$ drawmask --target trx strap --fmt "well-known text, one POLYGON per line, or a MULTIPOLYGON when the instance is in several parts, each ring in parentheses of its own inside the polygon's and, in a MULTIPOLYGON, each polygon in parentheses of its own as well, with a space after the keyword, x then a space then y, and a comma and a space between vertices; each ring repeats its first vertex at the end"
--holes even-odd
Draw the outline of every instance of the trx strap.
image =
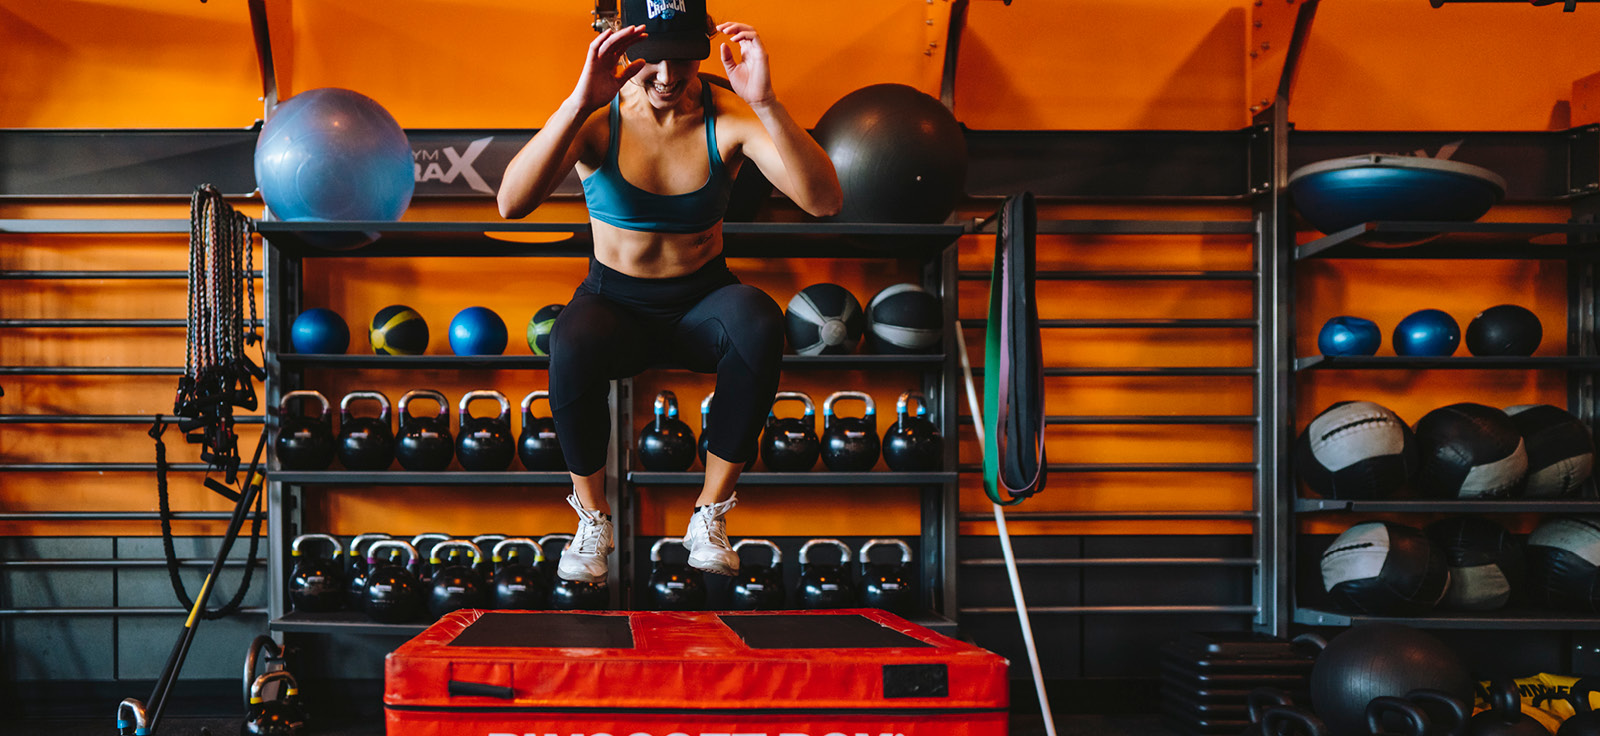
POLYGON ((1044 489, 1047 475, 1044 429, 1043 361, 1038 313, 1034 297, 1036 218, 1033 194, 1025 192, 1007 199, 1000 213, 991 285, 985 347, 984 489, 995 504, 1014 505, 1044 489))

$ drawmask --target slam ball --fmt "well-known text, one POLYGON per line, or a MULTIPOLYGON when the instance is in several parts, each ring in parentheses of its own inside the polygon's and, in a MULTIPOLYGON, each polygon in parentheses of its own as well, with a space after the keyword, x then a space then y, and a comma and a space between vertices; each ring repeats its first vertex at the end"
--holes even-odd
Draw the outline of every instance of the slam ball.
POLYGON ((951 112, 937 99, 905 84, 876 84, 852 92, 833 104, 819 119, 812 134, 833 162, 843 193, 843 204, 835 219, 847 222, 886 222, 941 223, 950 215, 963 192, 967 168, 967 147, 961 127, 951 112))
POLYGON ((1402 697, 1417 689, 1440 690, 1465 703, 1473 703, 1475 681, 1464 663, 1453 650, 1431 634, 1399 624, 1376 622, 1354 626, 1333 638, 1315 661, 1310 678, 1311 699, 1314 710, 1336 736, 1369 735, 1365 714, 1368 704, 1375 698, 1385 696, 1402 697))
POLYGON ((1376 353, 1381 342, 1381 334, 1376 324, 1370 320, 1351 316, 1338 316, 1328 319, 1319 332, 1317 344, 1322 356, 1370 356, 1376 353))
POLYGON ((1509 496, 1518 490, 1528 467, 1528 460, 1523 440, 1514 423, 1503 410, 1479 404, 1464 402, 1436 409, 1423 416, 1416 424, 1415 432, 1421 450, 1422 464, 1417 483, 1429 498, 1488 498, 1509 496))
POLYGON ((1542 323, 1532 311, 1518 305, 1506 304, 1488 308, 1479 314, 1469 323, 1466 335, 1466 343, 1469 351, 1476 356, 1530 356, 1536 351, 1543 339, 1542 323))
POLYGON ((867 340, 872 352, 879 354, 912 354, 933 352, 941 345, 943 334, 943 311, 939 297, 915 284, 901 283, 885 288, 871 299, 866 310, 867 340))
POLYGON ((1401 356, 1440 357, 1453 355, 1461 339, 1459 324, 1448 314, 1436 309, 1424 309, 1413 313, 1402 320, 1396 327, 1392 336, 1392 343, 1396 354, 1401 356))
POLYGON ((429 345, 429 332, 426 322, 415 310, 403 305, 392 305, 381 310, 373 317, 370 327, 369 339, 375 354, 384 355, 422 355, 429 345))
POLYGON ((545 356, 550 355, 550 333, 557 318, 564 308, 563 304, 551 304, 540 308, 531 318, 526 330, 526 338, 529 346, 534 355, 545 356))
POLYGON ((1450 575, 1450 585, 1440 605, 1445 608, 1459 610, 1495 610, 1504 607, 1524 584, 1525 562, 1521 544, 1505 527, 1482 517, 1461 516, 1438 521, 1426 527, 1425 532, 1446 558, 1450 575))
POLYGON ((1333 404, 1316 416, 1298 438, 1295 450, 1295 465, 1303 481, 1321 497, 1341 499, 1381 499, 1395 496, 1418 470, 1420 460, 1418 446, 1411 429, 1392 411, 1376 403, 1363 401, 1347 401, 1333 404))
POLYGON ((1600 559, 1600 517, 1590 516, 1559 517, 1542 523, 1527 539, 1528 591, 1533 604, 1549 608, 1580 611, 1589 614, 1600 613, 1600 568, 1595 565, 1600 559))
POLYGON ((462 310, 452 319, 449 329, 449 341, 453 352, 459 356, 499 355, 503 353, 508 341, 508 333, 506 325, 496 313, 486 307, 474 306, 462 310))
POLYGON ((1368 522, 1354 525, 1338 536, 1321 557, 1320 564, 1324 588, 1333 604, 1341 611, 1360 614, 1388 616, 1422 615, 1440 604, 1451 581, 1445 556, 1420 530, 1391 522, 1368 522))
POLYGON ((1595 452, 1594 444, 1588 427, 1574 415, 1558 407, 1550 405, 1516 405, 1505 410, 1523 439, 1528 461, 1522 496, 1533 498, 1553 498, 1577 495, 1592 474, 1595 452))
POLYGON ((348 348, 350 339, 348 326, 341 316, 332 310, 324 308, 314 308, 301 313, 291 325, 291 343, 295 353, 308 354, 344 354, 348 348))
POLYGON ((791 347, 799 355, 846 354, 854 352, 863 335, 866 318, 859 301, 846 288, 830 283, 819 283, 805 287, 789 301, 786 312, 786 336, 791 347))

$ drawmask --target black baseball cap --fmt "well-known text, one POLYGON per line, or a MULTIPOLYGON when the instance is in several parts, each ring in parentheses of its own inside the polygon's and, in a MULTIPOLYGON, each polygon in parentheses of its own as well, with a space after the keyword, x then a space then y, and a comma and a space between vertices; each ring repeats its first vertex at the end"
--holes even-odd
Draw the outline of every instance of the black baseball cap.
POLYGON ((703 60, 710 56, 710 46, 707 28, 705 0, 621 0, 621 21, 623 25, 642 25, 648 37, 628 48, 627 55, 631 58, 642 59, 653 64, 658 61, 684 59, 703 60))

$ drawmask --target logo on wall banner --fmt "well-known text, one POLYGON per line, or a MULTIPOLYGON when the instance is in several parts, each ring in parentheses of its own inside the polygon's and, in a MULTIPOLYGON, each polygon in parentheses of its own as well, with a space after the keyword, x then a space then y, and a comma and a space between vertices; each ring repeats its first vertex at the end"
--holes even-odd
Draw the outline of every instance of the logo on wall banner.
POLYGON ((679 12, 687 12, 686 0, 646 0, 646 8, 648 17, 652 19, 661 19, 665 20, 673 18, 679 12))
POLYGON ((453 184, 459 176, 473 191, 490 194, 495 192, 474 168, 473 163, 494 140, 492 136, 472 141, 463 152, 458 152, 454 146, 447 146, 435 149, 413 149, 414 169, 414 179, 416 183, 435 181, 445 184, 453 184), (448 164, 447 170, 443 164, 448 164))

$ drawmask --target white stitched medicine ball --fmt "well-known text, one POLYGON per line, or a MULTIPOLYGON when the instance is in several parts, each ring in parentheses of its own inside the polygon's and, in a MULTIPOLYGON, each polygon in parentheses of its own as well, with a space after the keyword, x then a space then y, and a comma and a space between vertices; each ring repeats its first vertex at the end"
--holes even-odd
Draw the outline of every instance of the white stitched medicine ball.
POLYGON ((1542 524, 1528 537, 1526 555, 1529 599, 1537 605, 1558 609, 1575 610, 1587 613, 1600 613, 1600 542, 1600 517, 1590 516, 1560 517, 1542 524))
POLYGON ((1323 584, 1331 602, 1340 610, 1352 613, 1392 616, 1419 615, 1433 609, 1443 598, 1450 583, 1450 573, 1443 553, 1418 529, 1388 522, 1367 522, 1352 527, 1340 535, 1320 558, 1323 584))
POLYGON ((1417 486, 1431 498, 1488 498, 1509 496, 1518 489, 1528 466, 1523 439, 1507 414, 1499 409, 1475 403, 1458 403, 1433 410, 1419 420, 1415 429, 1422 460, 1417 486))
POLYGON ((1376 499, 1390 497, 1406 485, 1419 467, 1418 449, 1410 428, 1392 411, 1376 403, 1364 401, 1347 401, 1333 404, 1313 419, 1297 441, 1295 463, 1302 480, 1316 493, 1327 498, 1352 499, 1376 499))
POLYGON ((1522 545, 1506 528, 1486 518, 1463 516, 1441 520, 1427 526, 1425 532, 1431 541, 1444 553, 1449 569, 1451 582, 1441 606, 1448 609, 1477 611, 1502 609, 1524 585, 1525 563, 1522 545))
POLYGON ((865 315, 858 300, 845 288, 831 283, 819 283, 805 287, 790 300, 786 312, 786 335, 791 348, 799 355, 846 354, 854 352, 862 337, 865 327, 865 315))
POLYGON ((867 339, 872 352, 880 354, 909 354, 933 352, 940 346, 943 334, 943 312, 939 298, 916 284, 902 283, 885 288, 872 298, 867 308, 867 339))
POLYGON ((1575 495, 1592 474, 1595 451, 1589 428, 1574 415, 1558 407, 1541 404, 1512 406, 1505 409, 1523 439, 1528 461, 1528 467, 1521 495, 1538 498, 1549 498, 1575 495))

